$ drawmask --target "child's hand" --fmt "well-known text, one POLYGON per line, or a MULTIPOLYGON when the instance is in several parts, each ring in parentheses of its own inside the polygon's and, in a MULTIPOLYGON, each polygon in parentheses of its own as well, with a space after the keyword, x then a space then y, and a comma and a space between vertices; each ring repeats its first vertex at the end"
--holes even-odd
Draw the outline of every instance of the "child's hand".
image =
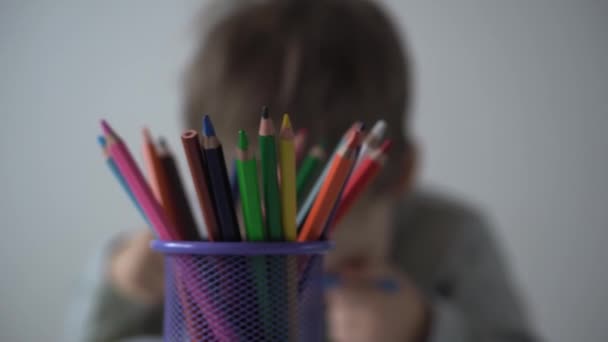
POLYGON ((114 253, 111 260, 109 274, 111 283, 124 295, 134 300, 148 304, 156 304, 162 301, 164 290, 164 283, 163 279, 164 275, 162 255, 153 251, 149 246, 150 242, 153 238, 152 234, 148 230, 135 233, 123 243, 114 253))
POLYGON ((403 274, 390 270, 375 267, 374 270, 366 269, 349 270, 339 273, 339 284, 328 289, 328 309, 330 336, 332 341, 341 342, 368 342, 372 341, 395 342, 421 341, 429 314, 426 303, 423 298, 403 274), (381 279, 390 279, 390 283, 395 284, 390 288, 379 286, 381 279))

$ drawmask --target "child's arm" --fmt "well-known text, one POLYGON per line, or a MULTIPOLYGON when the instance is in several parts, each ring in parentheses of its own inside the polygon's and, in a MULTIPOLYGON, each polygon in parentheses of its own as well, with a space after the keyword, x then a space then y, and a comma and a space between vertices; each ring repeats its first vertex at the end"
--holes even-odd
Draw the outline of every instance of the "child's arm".
POLYGON ((427 199, 418 204, 413 217, 402 219, 405 224, 402 231, 397 233, 396 238, 397 244, 394 249, 393 258, 397 263, 426 294, 431 306, 431 316, 427 341, 432 342, 519 342, 538 341, 532 331, 525 311, 497 243, 492 237, 488 224, 474 212, 459 205, 436 202, 427 199))
POLYGON ((150 235, 146 232, 139 232, 129 236, 121 236, 105 246, 90 263, 83 281, 79 285, 75 292, 66 333, 70 341, 115 341, 137 336, 160 336, 162 329, 162 258, 151 251, 148 246, 150 235))

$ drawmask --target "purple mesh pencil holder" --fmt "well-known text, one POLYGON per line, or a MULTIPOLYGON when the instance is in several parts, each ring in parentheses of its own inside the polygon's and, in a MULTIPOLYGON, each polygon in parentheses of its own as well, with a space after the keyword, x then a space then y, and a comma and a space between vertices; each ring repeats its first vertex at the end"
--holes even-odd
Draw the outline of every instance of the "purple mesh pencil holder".
POLYGON ((304 243, 250 242, 175 242, 152 241, 152 249, 165 254, 165 282, 164 341, 171 342, 219 341, 223 342, 250 341, 288 341, 319 342, 325 339, 325 312, 324 307, 322 261, 324 255, 333 245, 326 241, 304 243))

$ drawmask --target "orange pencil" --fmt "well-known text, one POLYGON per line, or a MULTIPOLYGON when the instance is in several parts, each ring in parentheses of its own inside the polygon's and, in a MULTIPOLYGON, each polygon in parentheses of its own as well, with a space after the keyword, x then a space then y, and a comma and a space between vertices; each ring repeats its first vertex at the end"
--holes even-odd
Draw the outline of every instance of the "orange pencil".
POLYGON ((328 236, 330 236, 334 228, 340 221, 360 196, 377 176, 386 161, 387 154, 392 146, 392 140, 386 140, 380 147, 371 151, 365 156, 348 181, 341 197, 335 217, 329 228, 329 232, 328 236))
POLYGON ((298 242, 312 241, 316 241, 321 237, 322 233, 336 201, 355 161, 356 155, 356 148, 359 146, 361 138, 361 131, 355 131, 350 136, 346 143, 339 148, 332 160, 330 168, 323 184, 308 216, 298 236, 298 242))
POLYGON ((150 132, 148 128, 146 127, 142 129, 143 144, 142 147, 142 152, 144 160, 146 167, 146 171, 149 185, 157 201, 162 204, 162 197, 160 191, 160 185, 158 182, 158 171, 160 168, 160 162, 158 157, 158 153, 150 132))

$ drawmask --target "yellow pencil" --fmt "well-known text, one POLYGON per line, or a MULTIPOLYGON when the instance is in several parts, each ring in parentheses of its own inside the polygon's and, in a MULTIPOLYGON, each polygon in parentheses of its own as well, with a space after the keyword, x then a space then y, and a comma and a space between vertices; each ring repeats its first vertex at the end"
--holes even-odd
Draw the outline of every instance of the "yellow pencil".
POLYGON ((296 223, 297 207, 296 174, 296 159, 293 129, 289 118, 288 114, 284 114, 279 137, 279 157, 280 177, 281 181, 280 188, 282 215, 282 225, 285 241, 296 241, 297 237, 297 227, 296 223))

